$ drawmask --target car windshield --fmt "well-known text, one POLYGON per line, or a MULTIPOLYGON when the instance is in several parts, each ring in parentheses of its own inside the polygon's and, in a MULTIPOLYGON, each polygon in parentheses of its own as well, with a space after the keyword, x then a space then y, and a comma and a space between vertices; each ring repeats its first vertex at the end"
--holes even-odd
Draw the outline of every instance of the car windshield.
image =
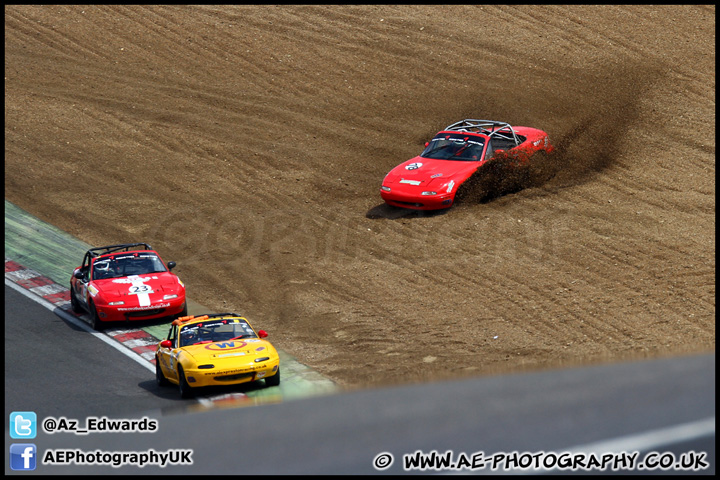
POLYGON ((208 343, 238 339, 257 338, 257 336, 248 323, 244 320, 235 318, 233 319, 212 320, 183 326, 180 331, 180 347, 202 343, 208 343))
POLYGON ((485 139, 480 137, 463 135, 452 135, 447 134, 440 135, 432 139, 420 156, 425 158, 446 160, 463 161, 477 161, 482 160, 482 156, 485 143, 485 139))
POLYGON ((93 271, 94 279, 104 279, 122 277, 133 275, 143 275, 160 272, 166 272, 167 270, 165 266, 157 255, 153 253, 139 253, 128 253, 98 258, 93 264, 93 271))

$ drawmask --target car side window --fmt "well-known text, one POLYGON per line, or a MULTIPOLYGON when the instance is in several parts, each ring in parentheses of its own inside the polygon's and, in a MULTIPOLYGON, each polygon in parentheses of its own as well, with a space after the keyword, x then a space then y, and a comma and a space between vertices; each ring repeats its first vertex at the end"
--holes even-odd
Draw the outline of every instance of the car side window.
POLYGON ((509 139, 499 138, 493 138, 490 143, 487 150, 486 158, 489 158, 495 155, 499 150, 508 151, 515 147, 515 142, 509 139))

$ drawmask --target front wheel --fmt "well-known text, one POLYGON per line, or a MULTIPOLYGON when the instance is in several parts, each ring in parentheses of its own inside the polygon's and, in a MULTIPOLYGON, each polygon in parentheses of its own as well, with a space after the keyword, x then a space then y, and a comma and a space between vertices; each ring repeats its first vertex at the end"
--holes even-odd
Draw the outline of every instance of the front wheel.
POLYGON ((182 367, 178 365, 178 382, 181 398, 191 398, 193 395, 193 391, 186 379, 182 367))
POLYGON ((91 327, 97 331, 102 331, 104 328, 104 323, 100 319, 96 309, 93 302, 89 302, 88 307, 89 307, 90 323, 91 327))
POLYGON ((278 372, 274 375, 270 377, 266 377, 265 380, 266 387, 279 386, 280 382, 280 371, 279 366, 277 371, 278 372))

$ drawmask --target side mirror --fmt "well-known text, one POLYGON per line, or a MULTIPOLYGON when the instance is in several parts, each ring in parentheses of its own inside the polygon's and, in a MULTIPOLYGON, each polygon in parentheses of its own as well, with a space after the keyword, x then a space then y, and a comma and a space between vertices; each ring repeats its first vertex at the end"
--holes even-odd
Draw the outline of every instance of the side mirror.
POLYGON ((268 333, 264 330, 259 330, 258 332, 258 336, 261 338, 265 338, 268 337, 268 333))
POLYGON ((73 274, 74 278, 82 280, 84 278, 84 274, 81 269, 77 269, 73 274))
POLYGON ((160 344, 161 347, 164 348, 168 348, 168 349, 172 348, 172 342, 169 340, 163 340, 160 344))
POLYGON ((425 142, 425 145, 423 146, 427 147, 429 145, 429 141, 425 142))
POLYGON ((171 261, 167 263, 168 269, 171 270, 176 267, 176 263, 177 262, 171 261))

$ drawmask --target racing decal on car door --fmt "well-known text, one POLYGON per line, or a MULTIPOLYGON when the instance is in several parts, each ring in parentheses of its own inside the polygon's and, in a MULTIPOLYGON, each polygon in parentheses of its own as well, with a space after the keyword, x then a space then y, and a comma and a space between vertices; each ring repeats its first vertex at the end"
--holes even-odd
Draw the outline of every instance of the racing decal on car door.
POLYGON ((174 376, 177 377, 177 369, 176 367, 178 363, 179 363, 178 358, 180 351, 179 349, 171 352, 170 356, 169 365, 169 370, 173 372, 174 376))
POLYGON ((156 360, 160 362, 161 367, 165 367, 166 370, 174 371, 173 366, 171 360, 168 358, 168 354, 164 352, 160 352, 158 356, 158 360, 156 360))

